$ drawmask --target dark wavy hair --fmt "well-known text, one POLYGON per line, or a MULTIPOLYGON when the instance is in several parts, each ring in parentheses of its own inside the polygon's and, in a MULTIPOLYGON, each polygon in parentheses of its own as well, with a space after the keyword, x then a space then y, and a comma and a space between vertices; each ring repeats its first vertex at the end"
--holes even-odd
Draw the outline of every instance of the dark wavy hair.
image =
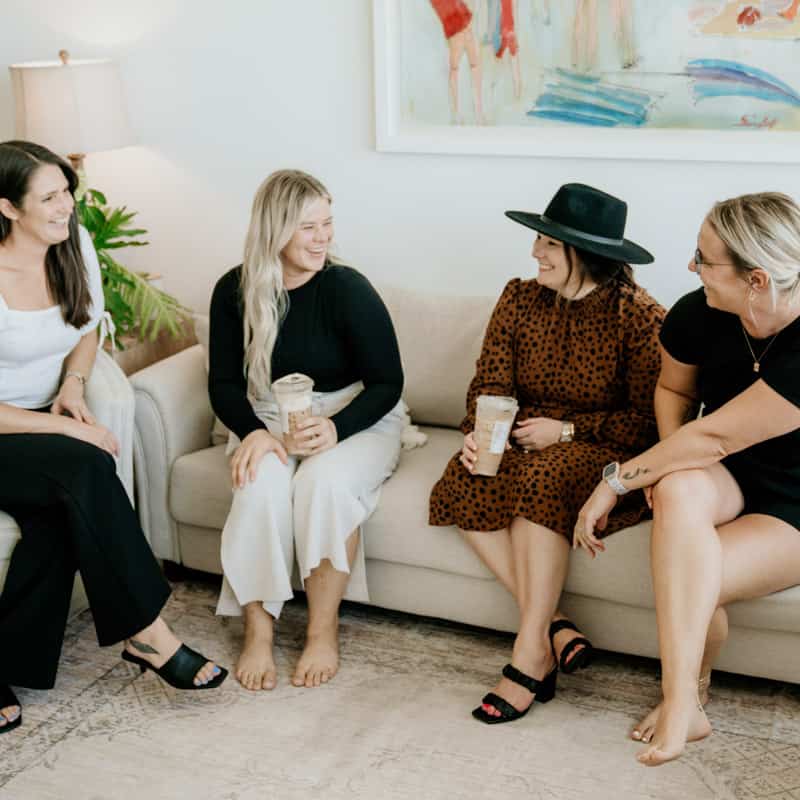
POLYGON ((568 267, 568 274, 564 285, 566 286, 571 280, 573 273, 577 270, 580 277, 580 283, 576 291, 578 294, 588 279, 601 286, 614 282, 632 288, 636 286, 631 266, 626 263, 587 251, 565 242, 564 246, 568 267))
MULTIPOLYGON (((68 225, 69 235, 65 241, 48 247, 45 259, 46 276, 50 293, 60 307, 65 323, 80 328, 90 320, 90 309, 92 302, 87 271, 80 248, 77 209, 73 209, 68 225)), ((30 142, 17 140, 0 143, 0 198, 7 199, 17 210, 22 210, 25 198, 29 191, 32 176, 42 165, 49 164, 57 166, 63 173, 73 196, 78 184, 78 176, 67 161, 42 146, 30 142)), ((0 213, 0 246, 11 233, 14 222, 0 213)))

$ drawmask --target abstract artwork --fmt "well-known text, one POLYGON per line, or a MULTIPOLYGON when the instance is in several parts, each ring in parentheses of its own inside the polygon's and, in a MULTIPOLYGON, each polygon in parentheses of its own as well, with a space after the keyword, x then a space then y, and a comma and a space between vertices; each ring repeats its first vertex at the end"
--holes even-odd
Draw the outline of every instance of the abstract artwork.
POLYGON ((724 159, 800 161, 800 0, 525 0, 374 0, 378 136, 380 149, 426 149, 392 145, 392 141, 425 137, 436 151, 565 154, 565 147, 578 146, 575 155, 591 155, 580 143, 593 135, 598 155, 703 158, 714 151, 724 159), (736 151, 759 140, 767 146, 744 155, 736 151))

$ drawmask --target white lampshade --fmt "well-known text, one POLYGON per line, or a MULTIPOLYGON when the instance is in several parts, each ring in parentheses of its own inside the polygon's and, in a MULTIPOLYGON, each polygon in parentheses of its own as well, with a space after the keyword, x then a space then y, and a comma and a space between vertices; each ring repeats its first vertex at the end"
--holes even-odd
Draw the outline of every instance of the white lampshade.
POLYGON ((16 110, 16 136, 45 146, 59 154, 83 154, 119 148, 134 144, 135 140, 129 124, 122 86, 117 65, 109 60, 71 60, 66 63, 58 62, 31 62, 9 66, 16 110))

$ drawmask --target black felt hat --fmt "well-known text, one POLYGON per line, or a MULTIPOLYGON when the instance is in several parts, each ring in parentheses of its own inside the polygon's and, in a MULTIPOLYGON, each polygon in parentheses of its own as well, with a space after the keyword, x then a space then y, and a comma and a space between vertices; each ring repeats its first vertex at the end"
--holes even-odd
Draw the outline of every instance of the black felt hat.
POLYGON ((561 186, 547 207, 544 214, 537 214, 521 211, 505 211, 506 217, 546 235, 589 252, 630 264, 644 264, 653 262, 654 258, 647 250, 624 238, 627 210, 627 204, 623 201, 592 187, 583 184, 574 183, 561 186))

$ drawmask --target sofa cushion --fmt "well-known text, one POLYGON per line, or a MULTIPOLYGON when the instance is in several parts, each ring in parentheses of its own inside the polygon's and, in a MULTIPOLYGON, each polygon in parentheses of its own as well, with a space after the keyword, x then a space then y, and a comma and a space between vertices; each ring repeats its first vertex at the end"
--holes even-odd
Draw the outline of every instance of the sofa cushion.
MULTIPOLYGON (((432 527, 427 524, 428 497, 432 486, 442 473, 449 458, 458 450, 462 440, 458 432, 449 428, 422 428, 429 438, 424 447, 402 452, 398 468, 384 486, 377 510, 364 526, 366 555, 368 559, 419 567, 476 578, 493 579, 491 574, 453 527, 432 527)), ((654 608, 649 562, 650 521, 609 536, 605 541, 607 551, 593 560, 584 551, 572 554, 566 589, 569 593, 639 608, 654 608)), ((200 528, 221 530, 230 508, 231 490, 228 460, 221 445, 186 455, 176 460, 171 477, 170 490, 171 511, 178 522, 200 528)), ((793 632, 800 631, 800 586, 764 598, 732 604, 728 608, 731 624, 745 627, 793 632)), ((7 567, 7 559, 18 536, 16 524, 0 511, 0 579, 7 567)))
POLYGON ((169 482, 169 500, 171 513, 178 522, 221 530, 229 512, 232 500, 232 490, 229 461, 225 455, 226 445, 221 444, 179 457, 174 463, 169 482))
POLYGON ((431 489, 442 473, 450 457, 461 448, 463 437, 459 432, 451 429, 424 427, 421 431, 428 435, 427 445, 402 453, 398 468, 382 489, 378 508, 365 525, 365 552, 367 558, 428 568, 473 577, 493 579, 492 575, 466 543, 454 527, 434 527, 428 525, 428 501, 431 489))
POLYGON ((410 409, 412 421, 418 424, 457 427, 465 414, 465 398, 495 299, 484 297, 471 297, 429 294, 381 284, 378 289, 390 312, 396 331, 405 374, 404 398, 410 409))

